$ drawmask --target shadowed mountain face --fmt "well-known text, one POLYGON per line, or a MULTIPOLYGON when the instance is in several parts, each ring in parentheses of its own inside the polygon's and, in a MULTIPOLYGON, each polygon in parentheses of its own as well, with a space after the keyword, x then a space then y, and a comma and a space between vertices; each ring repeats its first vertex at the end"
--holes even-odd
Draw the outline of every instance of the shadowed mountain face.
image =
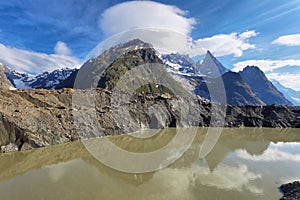
POLYGON ((0 63, 0 89, 10 89, 14 88, 10 81, 8 79, 5 73, 5 66, 0 63))
POLYGON ((280 105, 292 105, 292 103, 286 99, 282 93, 278 91, 276 87, 269 81, 265 75, 258 67, 252 66, 247 66, 247 67, 242 70, 244 71, 239 72, 242 76, 246 82, 251 88, 254 92, 265 104, 269 105, 273 104, 280 105))
POLYGON ((233 72, 229 71, 231 72, 227 72, 220 77, 218 78, 206 78, 199 82, 199 83, 195 90, 195 93, 205 98, 211 99, 210 93, 212 92, 218 95, 226 95, 226 102, 219 102, 222 103, 226 103, 232 105, 264 105, 264 104, 256 95, 245 81, 242 76, 238 73, 233 72), (224 84, 225 94, 222 93, 222 88, 218 87, 217 82, 221 82, 222 80, 224 84), (210 92, 208 88, 210 88, 210 92))
POLYGON ((286 99, 284 95, 280 92, 277 89, 267 78, 263 72, 257 67, 247 67, 242 71, 238 73, 232 72, 227 69, 208 51, 206 56, 203 62, 199 68, 201 73, 205 75, 202 79, 198 80, 199 84, 195 88, 195 93, 205 98, 211 99, 208 91, 207 83, 211 88, 215 88, 213 92, 217 93, 222 88, 214 87, 215 82, 217 81, 218 77, 222 78, 224 84, 227 102, 226 103, 233 105, 269 105, 273 104, 280 105, 293 105, 290 101, 286 99))

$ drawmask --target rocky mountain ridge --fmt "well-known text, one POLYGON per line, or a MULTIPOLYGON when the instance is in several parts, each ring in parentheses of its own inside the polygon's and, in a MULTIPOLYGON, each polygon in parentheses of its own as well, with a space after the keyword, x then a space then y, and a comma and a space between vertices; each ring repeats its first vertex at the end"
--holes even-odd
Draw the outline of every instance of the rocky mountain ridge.
POLYGON ((239 72, 241 74, 245 81, 250 87, 257 96, 260 99, 267 105, 275 104, 278 105, 292 105, 292 103, 284 97, 284 96, 273 84, 258 67, 254 66, 248 66, 243 69, 243 70, 239 72))
MULTIPOLYGON (((203 61, 194 62, 193 60, 186 55, 174 54, 162 56, 162 60, 166 65, 168 70, 177 81, 184 82, 187 90, 192 91, 197 95, 210 99, 208 87, 218 90, 222 89, 214 86, 214 81, 223 81, 227 101, 226 103, 233 105, 269 105, 273 104, 280 105, 293 105, 272 83, 258 67, 252 66, 246 66, 240 73, 233 72, 223 66, 213 55, 210 51, 207 51, 206 55, 203 61), (219 79, 221 76, 222 80, 219 79)), ((217 93, 222 93, 222 91, 214 91, 217 93)))

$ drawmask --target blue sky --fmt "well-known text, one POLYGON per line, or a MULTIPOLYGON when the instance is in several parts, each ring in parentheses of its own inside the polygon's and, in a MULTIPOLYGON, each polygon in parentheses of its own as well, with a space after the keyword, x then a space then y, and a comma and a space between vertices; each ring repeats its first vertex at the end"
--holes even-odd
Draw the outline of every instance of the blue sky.
POLYGON ((217 0, 163 1, 149 2, 145 1, 135 2, 109 0, 12 0, 10 1, 0 1, 0 61, 20 71, 35 73, 62 67, 78 67, 92 49, 102 41, 114 34, 134 28, 154 27, 171 29, 184 35, 191 39, 193 45, 192 49, 182 48, 176 49, 182 53, 186 53, 195 56, 203 54, 199 47, 211 50, 225 66, 237 71, 249 64, 258 65, 271 78, 278 80, 284 85, 300 91, 300 28, 300 5, 300 0, 249 0, 245 1, 235 0, 217 0))

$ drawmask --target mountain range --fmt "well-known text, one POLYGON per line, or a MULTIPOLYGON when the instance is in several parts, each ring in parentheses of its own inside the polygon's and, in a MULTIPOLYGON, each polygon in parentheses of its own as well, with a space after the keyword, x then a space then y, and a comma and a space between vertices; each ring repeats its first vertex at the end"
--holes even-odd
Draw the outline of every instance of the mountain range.
POLYGON ((295 105, 300 106, 300 92, 298 91, 296 91, 290 88, 288 88, 284 86, 277 81, 276 80, 272 80, 272 82, 277 89, 282 92, 285 97, 291 102, 295 105))
MULTIPOLYGON (((36 75, 32 75, 18 72, 7 67, 2 67, 2 76, 0 71, 1 84, 7 87, 24 88, 42 88, 47 89, 74 88, 83 88, 100 87, 108 89, 112 89, 122 76, 133 67, 148 63, 158 63, 165 66, 166 72, 169 74, 187 90, 195 94, 218 102, 217 99, 212 98, 208 88, 216 90, 222 90, 217 85, 221 80, 224 84, 226 98, 226 102, 219 102, 234 105, 269 105, 273 104, 280 105, 295 105, 299 104, 300 100, 297 92, 284 87, 277 82, 268 80, 264 73, 258 67, 252 66, 248 66, 239 72, 233 72, 226 68, 215 58, 211 52, 207 51, 206 55, 203 61, 196 62, 188 56, 175 53, 165 55, 161 55, 149 44, 137 39, 117 45, 105 51, 98 56, 85 62, 80 69, 62 69, 36 75)), ((157 91, 154 85, 149 84, 145 92, 157 91)), ((162 88, 162 92, 168 91, 167 88, 162 88)))
POLYGON ((44 72, 40 74, 34 75, 30 75, 32 74, 18 72, 7 67, 6 68, 5 66, 4 71, 7 77, 14 87, 20 89, 30 89, 34 88, 39 89, 41 88, 46 89, 50 89, 54 88, 62 81, 69 77, 72 72, 76 71, 76 69, 72 69, 66 68, 62 69, 58 69, 51 72, 44 72))
POLYGON ((233 72, 226 68, 214 57, 210 51, 207 52, 203 62, 194 62, 193 60, 179 54, 172 54, 172 56, 163 56, 162 58, 167 67, 168 71, 173 75, 176 80, 184 81, 187 89, 202 97, 210 99, 214 101, 219 101, 216 99, 211 99, 210 92, 208 88, 212 88, 214 93, 226 96, 226 102, 219 102, 222 103, 227 103, 233 105, 269 105, 273 104, 280 105, 293 105, 273 84, 258 67, 252 66, 246 66, 241 72, 233 72), (223 89, 219 87, 220 79, 224 84, 224 94, 221 94, 223 89))

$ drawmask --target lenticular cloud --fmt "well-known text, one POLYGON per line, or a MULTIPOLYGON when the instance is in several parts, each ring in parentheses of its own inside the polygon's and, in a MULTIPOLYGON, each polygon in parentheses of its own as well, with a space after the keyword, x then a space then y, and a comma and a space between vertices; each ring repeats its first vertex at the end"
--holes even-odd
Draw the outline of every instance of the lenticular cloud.
POLYGON ((142 28, 149 28, 168 29, 185 35, 189 35, 195 23, 195 19, 184 17, 188 13, 174 6, 148 1, 130 1, 132 2, 127 2, 116 5, 105 10, 101 17, 100 22, 100 27, 105 35, 109 36, 125 31, 142 28))

